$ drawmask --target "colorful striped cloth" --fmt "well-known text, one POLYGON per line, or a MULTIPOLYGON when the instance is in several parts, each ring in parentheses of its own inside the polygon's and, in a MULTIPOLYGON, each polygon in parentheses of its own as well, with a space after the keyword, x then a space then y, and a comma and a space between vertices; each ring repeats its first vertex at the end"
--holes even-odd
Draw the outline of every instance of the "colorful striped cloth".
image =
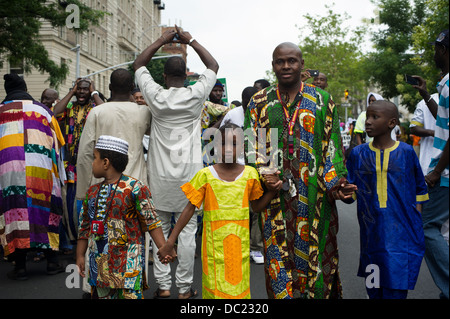
POLYGON ((10 101, 0 105, 0 239, 6 255, 13 253, 17 249, 37 248, 58 250, 59 244, 59 228, 62 212, 61 182, 59 173, 61 166, 59 149, 64 145, 64 140, 57 122, 52 112, 45 106, 37 101, 10 101))

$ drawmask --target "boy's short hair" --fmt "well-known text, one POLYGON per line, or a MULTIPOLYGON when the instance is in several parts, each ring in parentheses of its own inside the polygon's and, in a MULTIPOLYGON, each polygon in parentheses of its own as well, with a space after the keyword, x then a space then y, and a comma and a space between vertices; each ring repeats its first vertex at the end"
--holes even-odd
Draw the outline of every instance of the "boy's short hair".
POLYGON ((373 101, 372 106, 376 106, 378 105, 383 106, 386 108, 386 112, 388 112, 390 117, 398 119, 397 120, 397 122, 399 122, 400 114, 397 106, 395 103, 385 100, 378 100, 374 102, 373 101))
POLYGON ((99 149, 96 150, 100 153, 100 158, 103 159, 107 158, 110 162, 111 164, 117 172, 122 173, 124 172, 128 164, 129 159, 127 155, 117 152, 109 150, 99 149))

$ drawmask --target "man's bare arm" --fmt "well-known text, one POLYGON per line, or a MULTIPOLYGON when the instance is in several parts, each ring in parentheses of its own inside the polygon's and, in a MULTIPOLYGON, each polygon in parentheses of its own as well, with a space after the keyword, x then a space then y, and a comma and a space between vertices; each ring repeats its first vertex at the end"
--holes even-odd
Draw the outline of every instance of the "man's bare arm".
POLYGON ((145 50, 137 58, 133 64, 134 71, 136 71, 143 66, 145 66, 150 62, 152 58, 161 47, 166 44, 171 43, 179 43, 191 45, 207 68, 213 71, 217 74, 219 67, 218 63, 208 50, 207 50, 186 31, 182 31, 176 25, 175 28, 176 29, 166 30, 162 36, 153 43, 145 50), (177 33, 179 37, 179 40, 173 40, 177 33))

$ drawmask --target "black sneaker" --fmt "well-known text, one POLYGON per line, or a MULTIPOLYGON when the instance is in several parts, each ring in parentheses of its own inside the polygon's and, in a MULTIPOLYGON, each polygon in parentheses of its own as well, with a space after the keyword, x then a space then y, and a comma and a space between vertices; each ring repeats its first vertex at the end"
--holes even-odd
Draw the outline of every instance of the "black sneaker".
POLYGON ((55 275, 57 274, 65 271, 64 267, 59 264, 53 263, 48 263, 47 268, 47 274, 50 275, 55 275))
POLYGON ((28 279, 26 270, 24 269, 13 269, 13 270, 7 273, 7 275, 9 279, 23 281, 28 279))

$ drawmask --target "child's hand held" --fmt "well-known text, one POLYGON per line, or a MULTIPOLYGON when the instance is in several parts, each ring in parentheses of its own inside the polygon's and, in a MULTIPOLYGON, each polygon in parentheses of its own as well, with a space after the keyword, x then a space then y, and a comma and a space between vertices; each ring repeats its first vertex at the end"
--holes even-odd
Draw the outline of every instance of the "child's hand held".
POLYGON ((277 173, 269 174, 263 174, 262 177, 264 178, 262 178, 265 185, 269 191, 278 191, 280 190, 282 186, 282 182, 279 177, 279 175, 282 173, 279 171, 275 172, 277 173))
POLYGON ((341 187, 338 192, 339 196, 339 199, 342 200, 350 199, 357 190, 357 186, 353 184, 345 183, 346 184, 342 184, 341 187))

